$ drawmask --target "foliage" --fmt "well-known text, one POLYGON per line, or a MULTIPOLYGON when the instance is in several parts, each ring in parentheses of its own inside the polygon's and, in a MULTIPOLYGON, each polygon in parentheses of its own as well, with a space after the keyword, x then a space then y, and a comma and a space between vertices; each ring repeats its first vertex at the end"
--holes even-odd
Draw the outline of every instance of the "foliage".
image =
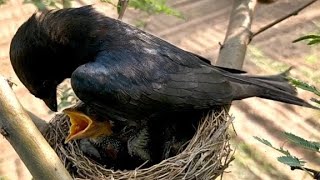
MULTIPOLYGON (((301 89, 311 92, 316 95, 319 96, 320 96, 320 91, 314 86, 300 80, 293 78, 289 78, 289 81, 295 86, 301 89)), ((307 43, 307 45, 313 45, 320 44, 320 35, 316 35, 312 34, 314 35, 308 35, 300 37, 293 41, 293 43, 294 43, 306 40, 310 42, 307 43)), ((312 99, 315 103, 320 104, 320 100, 314 98, 312 99)))
MULTIPOLYGON (((182 13, 172 8, 167 5, 167 0, 129 0, 129 2, 128 6, 135 9, 148 13, 149 15, 156 14, 163 14, 175 16, 180 18, 184 18, 183 17, 182 13)), ((114 0, 101 0, 101 2, 105 2, 117 7, 118 14, 119 12, 121 7, 119 7, 119 3, 116 4, 114 0)))
POLYGON ((286 150, 285 150, 281 147, 279 148, 275 148, 268 140, 254 136, 254 138, 261 142, 262 143, 280 152, 288 156, 291 154, 286 150))
POLYGON ((292 167, 296 167, 303 166, 305 162, 306 161, 302 161, 297 158, 293 156, 281 156, 277 158, 278 161, 282 163, 290 166, 290 167, 294 166, 292 167))
POLYGON ((61 88, 61 93, 59 94, 59 98, 60 102, 58 104, 58 108, 59 110, 75 104, 78 100, 78 99, 75 94, 73 90, 70 86, 70 84, 64 84, 61 88))
POLYGON ((319 96, 320 96, 320 92, 316 87, 305 82, 298 79, 297 79, 290 77, 289 79, 291 83, 295 86, 299 88, 313 93, 319 96))
POLYGON ((31 3, 35 5, 38 9, 38 10, 43 11, 49 8, 56 8, 54 9, 66 8, 71 7, 71 0, 63 0, 59 1, 55 0, 24 0, 24 3, 31 3))
MULTIPOLYGON (((295 86, 301 89, 311 92, 316 95, 319 96, 320 96, 320 92, 316 87, 305 82, 298 79, 292 78, 293 77, 288 77, 289 81, 295 86)), ((320 105, 320 100, 313 98, 311 100, 316 103, 320 105)))
POLYGON ((319 44, 320 42, 320 35, 305 35, 307 36, 303 36, 293 41, 293 43, 294 43, 305 40, 310 41, 306 44, 310 45, 312 45, 319 44))
POLYGON ((129 6, 134 8, 148 13, 149 14, 159 14, 161 13, 178 17, 182 18, 183 17, 181 13, 178 11, 166 5, 167 0, 130 0, 129 2, 129 6))
MULTIPOLYGON (((163 14, 175 16, 180 18, 184 17, 180 14, 182 13, 170 7, 166 4, 168 0, 130 0, 128 6, 141 11, 146 12, 150 15, 153 14, 163 14)), ((71 0, 24 0, 24 3, 31 3, 35 5, 41 12, 49 7, 52 8, 59 8, 57 9, 71 7, 71 0)), ((101 2, 105 2, 117 7, 119 13, 119 8, 117 4, 112 0, 101 0, 101 2)), ((5 2, 7 0, 0 0, 0 4, 5 2)))
MULTIPOLYGON (((181 12, 178 11, 172 8, 167 5, 167 0, 129 0, 129 7, 131 7, 135 9, 140 10, 149 14, 165 14, 174 16, 182 18, 183 17, 181 13, 181 12)), ((101 2, 105 2, 110 4, 118 8, 118 13, 120 7, 113 1, 115 0, 101 0, 101 2)))
MULTIPOLYGON (((294 156, 287 150, 286 150, 282 147, 277 148, 272 145, 268 140, 262 138, 256 137, 254 137, 255 139, 281 153, 285 155, 283 156, 279 156, 277 159, 278 161, 291 167, 292 170, 297 169, 303 170, 306 171, 316 179, 319 178, 320 172, 312 169, 306 168, 304 167, 306 163, 306 162, 294 156)), ((320 142, 318 142, 307 140, 294 134, 288 132, 284 132, 284 136, 286 140, 296 145, 301 148, 302 148, 318 153, 320 152, 320 142)), ((288 77, 288 79, 291 83, 293 85, 298 88, 311 92, 316 95, 320 97, 320 92, 316 87, 298 79, 290 77, 288 77)), ((294 40, 293 43, 294 43, 302 41, 308 41, 307 45, 311 45, 320 44, 320 35, 307 35, 294 40)), ((311 99, 318 104, 320 104, 320 100, 314 99, 315 98, 311 99)))
POLYGON ((0 0, 0 5, 4 4, 6 1, 7 0, 0 0))
MULTIPOLYGON (((282 147, 277 148, 272 145, 268 140, 262 138, 256 137, 254 137, 255 139, 281 153, 285 155, 277 158, 278 161, 291 167, 302 167, 304 166, 306 162, 294 156, 287 150, 286 150, 282 147)), ((320 142, 316 142, 307 140, 303 138, 288 132, 284 132, 284 136, 286 139, 286 140, 291 142, 299 147, 313 151, 319 153, 320 146, 320 142)))
POLYGON ((291 133, 285 132, 284 135, 286 138, 287 139, 291 142, 303 148, 317 152, 319 152, 320 145, 319 142, 309 141, 302 138, 291 133))
MULTIPOLYGON (((261 138, 257 137, 253 137, 262 143, 274 149, 283 154, 284 154, 284 156, 280 156, 276 159, 280 162, 291 167, 292 170, 297 169, 308 171, 314 178, 318 178, 320 173, 320 172, 312 169, 306 168, 304 167, 306 163, 306 162, 294 156, 287 150, 286 150, 282 147, 277 148, 272 145, 268 140, 261 138)), ((285 132, 284 131, 284 136, 286 140, 291 142, 299 147, 310 150, 311 151, 319 153, 320 147, 320 142, 310 141, 298 136, 291 133, 285 132)))

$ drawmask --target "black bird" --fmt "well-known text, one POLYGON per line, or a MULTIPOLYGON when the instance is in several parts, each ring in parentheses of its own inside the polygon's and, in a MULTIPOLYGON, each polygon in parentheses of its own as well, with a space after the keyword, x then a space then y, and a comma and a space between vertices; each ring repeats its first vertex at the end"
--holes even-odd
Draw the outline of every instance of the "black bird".
POLYGON ((296 96, 295 88, 289 84, 283 74, 268 76, 252 76, 227 69, 211 65, 208 60, 195 54, 185 51, 161 39, 118 20, 107 17, 97 12, 90 6, 55 10, 33 15, 24 23, 19 28, 12 40, 10 48, 10 59, 15 72, 21 81, 33 95, 43 100, 51 110, 57 111, 56 88, 65 78, 71 78, 72 88, 79 99, 108 119, 131 123, 139 125, 167 113, 177 113, 205 111, 213 107, 229 104, 234 100, 239 100, 252 97, 258 97, 311 108, 316 108, 296 96))

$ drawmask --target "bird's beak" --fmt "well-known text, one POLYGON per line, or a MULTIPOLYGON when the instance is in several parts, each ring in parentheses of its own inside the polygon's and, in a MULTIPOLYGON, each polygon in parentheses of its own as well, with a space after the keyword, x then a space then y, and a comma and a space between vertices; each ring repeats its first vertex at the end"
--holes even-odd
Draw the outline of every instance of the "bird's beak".
POLYGON ((50 109, 51 110, 55 112, 57 112, 58 108, 57 107, 57 98, 56 93, 52 93, 48 98, 44 98, 42 99, 45 103, 50 109))
POLYGON ((102 136, 110 136, 112 133, 111 125, 109 121, 102 121, 104 122, 97 121, 93 119, 81 112, 70 108, 66 109, 62 111, 69 116, 71 124, 71 126, 69 130, 69 134, 65 140, 65 144, 72 140, 86 138, 96 138, 102 136))

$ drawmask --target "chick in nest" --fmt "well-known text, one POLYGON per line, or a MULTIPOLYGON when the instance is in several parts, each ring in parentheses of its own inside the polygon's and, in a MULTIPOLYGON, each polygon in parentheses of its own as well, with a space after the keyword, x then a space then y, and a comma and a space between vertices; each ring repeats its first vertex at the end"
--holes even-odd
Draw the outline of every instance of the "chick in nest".
POLYGON ((149 135, 147 127, 143 127, 142 129, 123 123, 115 123, 104 116, 100 115, 91 108, 83 103, 75 107, 64 109, 63 112, 68 115, 71 123, 68 136, 66 137, 65 144, 72 140, 80 139, 80 147, 82 152, 99 163, 104 165, 109 168, 116 169, 133 169, 146 162, 152 162, 150 151, 149 135))

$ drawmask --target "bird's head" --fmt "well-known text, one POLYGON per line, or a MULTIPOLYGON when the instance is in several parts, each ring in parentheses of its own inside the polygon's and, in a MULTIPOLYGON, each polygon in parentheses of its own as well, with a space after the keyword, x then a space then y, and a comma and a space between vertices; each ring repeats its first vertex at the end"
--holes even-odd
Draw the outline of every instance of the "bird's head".
POLYGON ((56 89, 58 85, 64 80, 63 73, 59 74, 59 70, 54 63, 54 58, 52 54, 47 47, 43 45, 40 39, 34 39, 36 38, 29 33, 34 33, 35 29, 29 23, 22 25, 13 38, 11 42, 10 51, 10 58, 12 66, 18 78, 31 93, 38 98, 42 99, 49 108, 53 111, 57 111, 56 89))
POLYGON ((102 16, 96 12, 89 6, 78 8, 72 8, 60 10, 50 11, 43 13, 35 13, 25 22, 21 25, 15 34, 11 42, 10 49, 10 58, 13 69, 20 80, 33 95, 43 100, 48 107, 53 111, 57 111, 56 88, 64 79, 69 78, 74 70, 81 65, 93 59, 99 48, 97 48, 100 42, 99 37, 103 36, 104 31, 99 29, 99 23, 96 23, 102 16))

